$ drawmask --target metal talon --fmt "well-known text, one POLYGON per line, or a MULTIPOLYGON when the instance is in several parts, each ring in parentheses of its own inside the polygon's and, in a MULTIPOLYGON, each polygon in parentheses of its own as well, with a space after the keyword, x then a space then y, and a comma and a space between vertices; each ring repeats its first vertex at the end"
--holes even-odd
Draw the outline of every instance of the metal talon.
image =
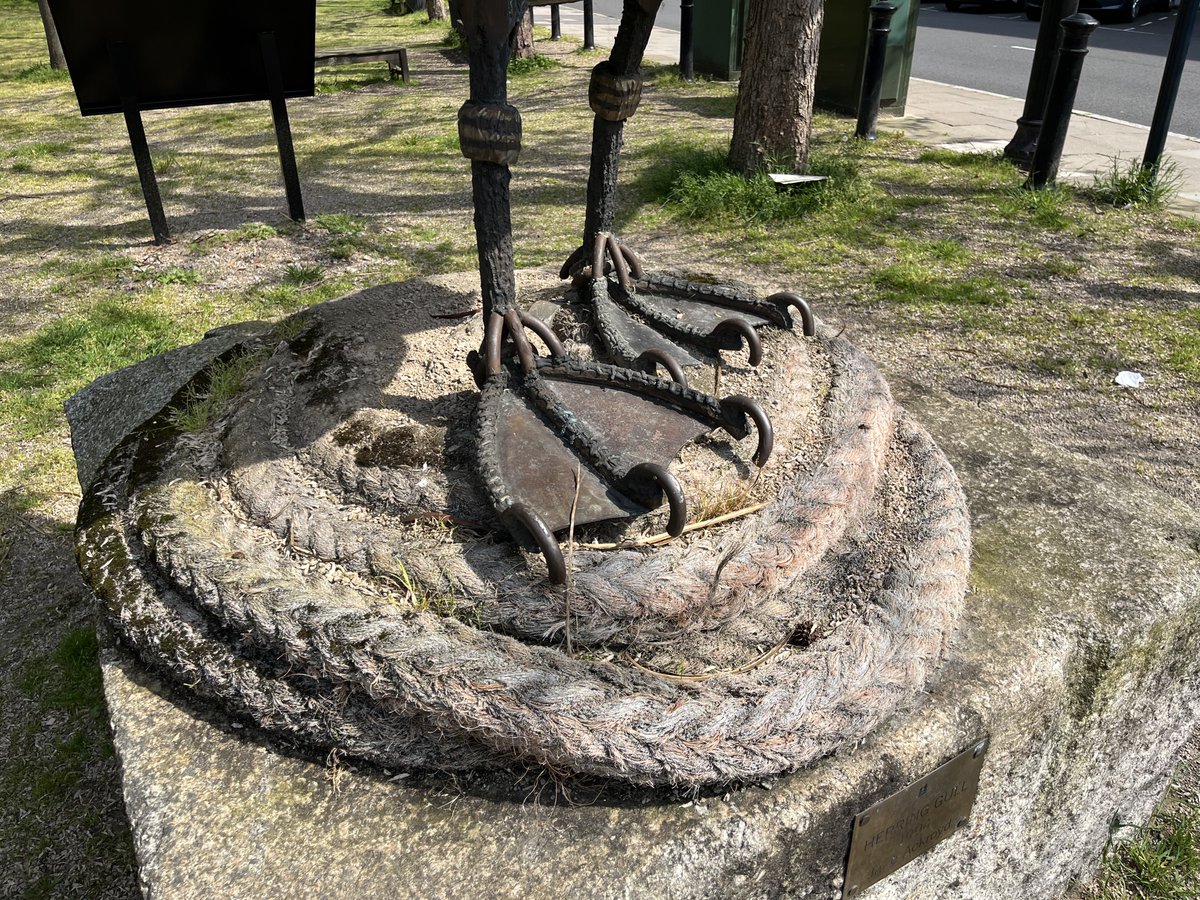
POLYGON ((621 249, 621 245, 615 235, 610 233, 607 237, 606 241, 609 256, 616 274, 618 282, 622 288, 628 292, 633 291, 629 268, 621 249))
POLYGON ((661 365, 665 368, 674 382, 684 387, 688 386, 686 377, 677 360, 669 354, 661 350, 651 349, 643 352, 635 362, 637 368, 650 374, 657 374, 656 366, 661 365))
POLYGON ((733 395, 720 400, 720 405, 726 420, 726 429, 737 438, 747 435, 744 420, 747 416, 753 421, 758 434, 758 444, 752 460, 761 469, 772 455, 774 440, 773 427, 767 414, 756 401, 743 395, 733 395), (734 412, 743 414, 740 419, 734 419, 734 412))
POLYGON ((643 268, 639 255, 631 248, 618 242, 619 249, 628 264, 629 269, 634 278, 642 278, 644 274, 643 268))
POLYGON ((559 275, 560 279, 566 279, 572 277, 574 268, 584 261, 587 250, 586 245, 582 245, 573 251, 561 268, 559 275))
POLYGON ((591 249, 593 260, 590 269, 585 263, 589 250, 586 244, 576 248, 560 268, 559 277, 565 279, 580 277, 589 278, 601 277, 596 272, 603 274, 610 269, 616 272, 622 287, 629 291, 634 289, 633 280, 643 278, 644 269, 639 255, 631 248, 625 245, 613 234, 606 232, 599 232, 591 249), (611 266, 604 263, 604 251, 605 247, 612 261, 611 266), (600 254, 596 253, 597 246, 601 249, 600 254))
POLYGON ((756 367, 762 360, 762 349, 760 340, 754 327, 743 319, 735 317, 720 322, 710 333, 710 337, 715 337, 722 334, 731 334, 739 336, 744 339, 749 355, 749 364, 756 367))
POLYGON ((519 315, 522 325, 532 331, 546 344, 552 358, 559 358, 565 355, 565 351, 558 339, 549 326, 541 320, 527 312, 521 311, 519 315))
POLYGON ((592 263, 590 276, 593 280, 603 278, 605 274, 604 254, 607 241, 609 236, 607 232, 599 232, 596 236, 592 248, 592 263))
POLYGON ((484 360, 483 375, 484 379, 499 374, 501 370, 501 344, 504 328, 504 316, 497 312, 492 312, 485 328, 483 362, 484 360))
POLYGON ((789 328, 793 325, 789 309, 793 307, 799 311, 802 322, 802 330, 804 335, 810 337, 815 335, 815 317, 809 304, 797 294, 785 291, 776 293, 766 298, 766 302, 770 303, 776 306, 784 316, 789 328))
POLYGON ((566 566, 559 543, 540 517, 522 504, 517 503, 510 506, 503 515, 507 518, 516 520, 518 524, 534 541, 546 560, 550 581, 555 584, 565 584, 567 579, 566 566))
POLYGON ((625 480, 647 478, 651 479, 666 498, 670 509, 667 531, 672 537, 678 537, 683 531, 687 522, 687 514, 686 501, 679 483, 675 477, 666 467, 651 463, 642 463, 630 469, 625 480))
POLYGON ((532 372, 536 367, 533 350, 524 333, 522 319, 519 311, 511 308, 503 317, 515 347, 522 370, 526 373, 532 372))

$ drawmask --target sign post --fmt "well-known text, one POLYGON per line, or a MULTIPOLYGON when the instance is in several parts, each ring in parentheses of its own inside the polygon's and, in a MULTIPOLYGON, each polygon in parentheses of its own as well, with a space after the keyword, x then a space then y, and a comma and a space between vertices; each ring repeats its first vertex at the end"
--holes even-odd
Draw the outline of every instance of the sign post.
POLYGON ((158 0, 50 0, 82 116, 122 113, 124 118, 156 244, 171 240, 141 114, 146 110, 265 100, 270 102, 290 217, 300 222, 305 215, 285 99, 314 95, 315 0, 261 0, 252 4, 223 0, 194 4, 163 3, 158 0))

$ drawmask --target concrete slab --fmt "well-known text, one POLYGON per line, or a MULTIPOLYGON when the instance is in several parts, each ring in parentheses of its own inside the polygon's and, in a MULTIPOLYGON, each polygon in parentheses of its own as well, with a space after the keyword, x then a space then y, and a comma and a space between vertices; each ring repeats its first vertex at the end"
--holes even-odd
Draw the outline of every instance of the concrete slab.
POLYGON ((1112 478, 1101 465, 1033 440, 1022 430, 961 403, 900 383, 896 391, 942 446, 960 474, 971 505, 976 548, 968 609, 947 663, 922 695, 859 747, 774 783, 688 799, 626 794, 580 804, 540 805, 536 796, 496 797, 471 782, 325 766, 279 753, 226 722, 170 701, 169 692, 117 650, 104 655, 105 686, 146 895, 151 898, 656 897, 840 897, 852 816, 990 734, 975 813, 957 833, 863 894, 870 900, 902 898, 1056 897, 1096 865, 1114 823, 1143 822, 1163 790, 1175 757, 1200 709, 1200 520, 1196 512, 1139 484, 1112 478))

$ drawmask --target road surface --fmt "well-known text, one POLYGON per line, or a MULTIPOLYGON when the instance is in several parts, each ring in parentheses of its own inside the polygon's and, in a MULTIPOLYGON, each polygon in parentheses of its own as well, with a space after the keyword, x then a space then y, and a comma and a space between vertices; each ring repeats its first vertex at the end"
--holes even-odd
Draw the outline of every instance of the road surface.
MULTIPOLYGON (((973 8, 948 13, 941 3, 928 3, 921 10, 913 69, 913 76, 1020 97, 1025 95, 1038 25, 1027 20, 1022 13, 981 11, 973 8)), ((1151 120, 1176 14, 1154 11, 1139 18, 1135 24, 1102 23, 1092 37, 1075 104, 1077 109, 1147 125, 1151 120)), ((1171 130, 1185 135, 1200 135, 1200 41, 1194 38, 1175 111, 1171 130)))
MULTIPOLYGON (((1025 95, 1038 24, 1027 20, 1021 12, 987 10, 971 7, 951 14, 940 2, 922 4, 913 69, 913 76, 1018 97, 1025 95)), ((1151 11, 1132 25, 1103 22, 1093 36, 1076 101, 1076 109, 1145 125, 1150 123, 1176 14, 1151 11)), ((1200 137, 1200 35, 1193 40, 1171 128, 1173 132, 1200 137)), ((678 30, 680 10, 677 0, 664 0, 656 24, 678 30)), ((594 0, 596 13, 620 17, 621 0, 594 0)))

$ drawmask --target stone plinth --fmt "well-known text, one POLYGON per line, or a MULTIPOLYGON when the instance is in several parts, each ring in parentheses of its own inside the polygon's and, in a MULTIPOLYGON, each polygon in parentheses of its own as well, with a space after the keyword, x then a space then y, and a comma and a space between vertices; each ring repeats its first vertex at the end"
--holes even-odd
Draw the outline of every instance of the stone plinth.
POLYGON ((1174 757, 1200 711, 1200 515, 1136 483, 1111 478, 1101 465, 1034 441, 1021 429, 919 388, 898 384, 895 392, 951 458, 970 500, 975 547, 970 598, 947 663, 931 678, 927 689, 862 745, 774 783, 682 800, 633 793, 577 805, 492 795, 467 777, 458 782, 332 767, 282 755, 240 729, 171 703, 162 687, 115 649, 105 657, 105 684, 146 893, 153 898, 215 897, 839 897, 852 816, 990 734, 991 744, 970 823, 930 852, 863 893, 867 898, 1054 897, 1096 865, 1113 823, 1144 821, 1167 781, 1174 757))

